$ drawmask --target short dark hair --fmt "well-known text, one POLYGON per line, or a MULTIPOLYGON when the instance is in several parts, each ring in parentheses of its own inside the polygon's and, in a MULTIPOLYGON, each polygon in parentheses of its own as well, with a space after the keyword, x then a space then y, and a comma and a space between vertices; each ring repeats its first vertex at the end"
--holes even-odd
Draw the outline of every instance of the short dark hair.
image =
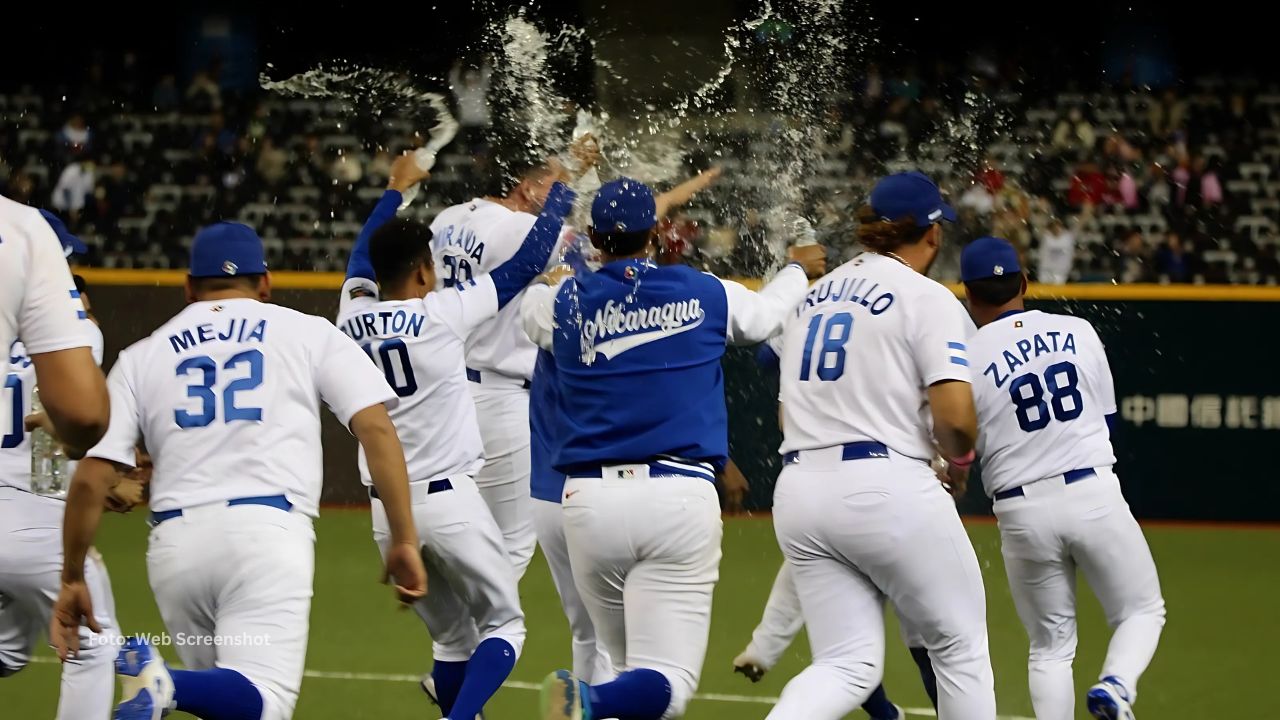
POLYGON ((200 278, 192 277, 190 279, 192 289, 195 294, 201 294, 226 290, 255 290, 264 274, 246 274, 233 276, 200 278))
POLYGON ((396 218, 384 224, 374 232, 369 241, 370 260, 378 283, 384 285, 401 281, 422 264, 432 264, 431 246, 432 234, 428 226, 418 221, 402 218, 396 218))
POLYGON ((591 240, 603 252, 616 256, 624 256, 636 254, 646 246, 654 232, 653 228, 639 231, 603 233, 591 229, 591 240))
POLYGON ((1013 273, 1006 275, 972 280, 964 283, 966 290, 967 297, 986 305, 995 306, 1003 305, 1017 297, 1022 290, 1023 277, 1022 273, 1013 273))

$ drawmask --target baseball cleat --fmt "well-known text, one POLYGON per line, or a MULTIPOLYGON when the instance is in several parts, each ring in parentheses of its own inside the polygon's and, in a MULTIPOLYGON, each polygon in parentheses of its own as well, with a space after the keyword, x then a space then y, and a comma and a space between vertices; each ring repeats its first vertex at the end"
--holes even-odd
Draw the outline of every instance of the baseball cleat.
POLYGON ((751 655, 749 651, 744 651, 733 660, 734 672, 742 674, 754 683, 758 682, 768 670, 761 661, 751 655))
POLYGON ((567 670, 558 670, 551 673, 542 683, 541 694, 542 716, 543 720, 593 720, 590 708, 590 702, 583 683, 576 678, 567 670))
POLYGON ((1091 688, 1088 692, 1086 698, 1088 710, 1093 717, 1102 720, 1134 720, 1135 716, 1132 710, 1130 697, 1128 692, 1117 678, 1113 676, 1107 676, 1091 688))
MULTIPOLYGON (((440 705, 436 691, 434 680, 431 674, 428 673, 422 676, 419 684, 421 689, 427 696, 432 704, 439 707, 440 705)), ((476 716, 476 720, 484 720, 484 715, 482 711, 476 716)))
POLYGON ((172 679, 158 651, 143 639, 130 637, 119 652, 115 661, 115 668, 122 685, 121 700, 114 714, 114 720, 158 720, 169 713, 174 691, 172 679))

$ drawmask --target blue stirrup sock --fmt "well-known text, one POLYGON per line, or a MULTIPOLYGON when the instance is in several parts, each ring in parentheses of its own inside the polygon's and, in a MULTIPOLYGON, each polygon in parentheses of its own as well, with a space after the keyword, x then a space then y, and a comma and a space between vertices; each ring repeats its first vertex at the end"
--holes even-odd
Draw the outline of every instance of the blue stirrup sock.
POLYGON ((877 686, 867 700, 863 703, 862 708, 873 720, 893 720, 898 717, 897 709, 889 700, 883 684, 877 686))
POLYGON ((918 668, 924 688, 936 710, 938 705, 937 694, 937 680, 929 657, 927 648, 919 647, 914 647, 909 650, 918 668))
POLYGON ((195 671, 169 670, 174 686, 174 700, 178 710, 208 720, 260 720, 263 712, 263 699, 259 690, 245 676, 227 667, 195 671))
POLYGON ((624 672, 611 682, 588 687, 592 718, 613 718, 617 720, 660 720, 670 704, 672 693, 671 684, 661 672, 647 668, 642 668, 624 672))
POLYGON ((453 703, 446 716, 452 720, 474 720, 491 697, 498 691, 513 669, 517 658, 514 648, 508 641, 500 638, 488 638, 479 644, 466 666, 464 679, 453 703))
POLYGON ((448 717, 457 699, 464 682, 469 662, 463 661, 436 661, 433 665, 431 675, 435 685, 436 699, 443 716, 448 717))

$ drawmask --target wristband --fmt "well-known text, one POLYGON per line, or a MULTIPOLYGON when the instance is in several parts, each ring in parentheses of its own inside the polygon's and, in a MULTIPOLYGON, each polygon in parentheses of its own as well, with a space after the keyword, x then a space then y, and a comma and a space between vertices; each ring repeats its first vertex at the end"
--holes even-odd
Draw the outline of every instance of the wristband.
POLYGON ((976 454, 974 450, 970 450, 968 453, 961 457, 949 459, 949 463, 953 466, 963 468, 968 467, 973 464, 976 458, 976 454))

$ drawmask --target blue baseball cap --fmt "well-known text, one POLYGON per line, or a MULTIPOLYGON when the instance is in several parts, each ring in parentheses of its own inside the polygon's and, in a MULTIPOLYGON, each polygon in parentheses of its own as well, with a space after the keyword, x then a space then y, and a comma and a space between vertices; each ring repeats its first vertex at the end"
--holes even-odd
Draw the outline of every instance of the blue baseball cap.
POLYGON ((78 237, 71 233, 62 220, 55 214, 42 208, 39 213, 44 217, 59 239, 66 257, 76 254, 86 254, 87 246, 78 237))
POLYGON ((634 232, 647 230, 657 225, 656 202, 651 189, 639 181, 626 177, 620 177, 602 186, 592 204, 591 218, 594 231, 599 233, 634 232))
POLYGON ((937 185, 929 177, 918 171, 912 171, 887 176, 881 179, 872 190, 869 201, 872 208, 883 220, 894 222, 911 215, 920 227, 925 227, 940 221, 956 222, 957 217, 954 209, 945 202, 937 185))
POLYGON ((981 237, 966 245, 961 252, 961 280, 965 282, 1020 273, 1022 269, 1017 250, 1006 240, 993 237, 981 237))
POLYGON ((189 276, 196 278, 221 277, 262 274, 267 272, 263 245, 261 240, 253 229, 244 224, 232 222, 220 222, 202 228, 196 235, 191 246, 189 276))

